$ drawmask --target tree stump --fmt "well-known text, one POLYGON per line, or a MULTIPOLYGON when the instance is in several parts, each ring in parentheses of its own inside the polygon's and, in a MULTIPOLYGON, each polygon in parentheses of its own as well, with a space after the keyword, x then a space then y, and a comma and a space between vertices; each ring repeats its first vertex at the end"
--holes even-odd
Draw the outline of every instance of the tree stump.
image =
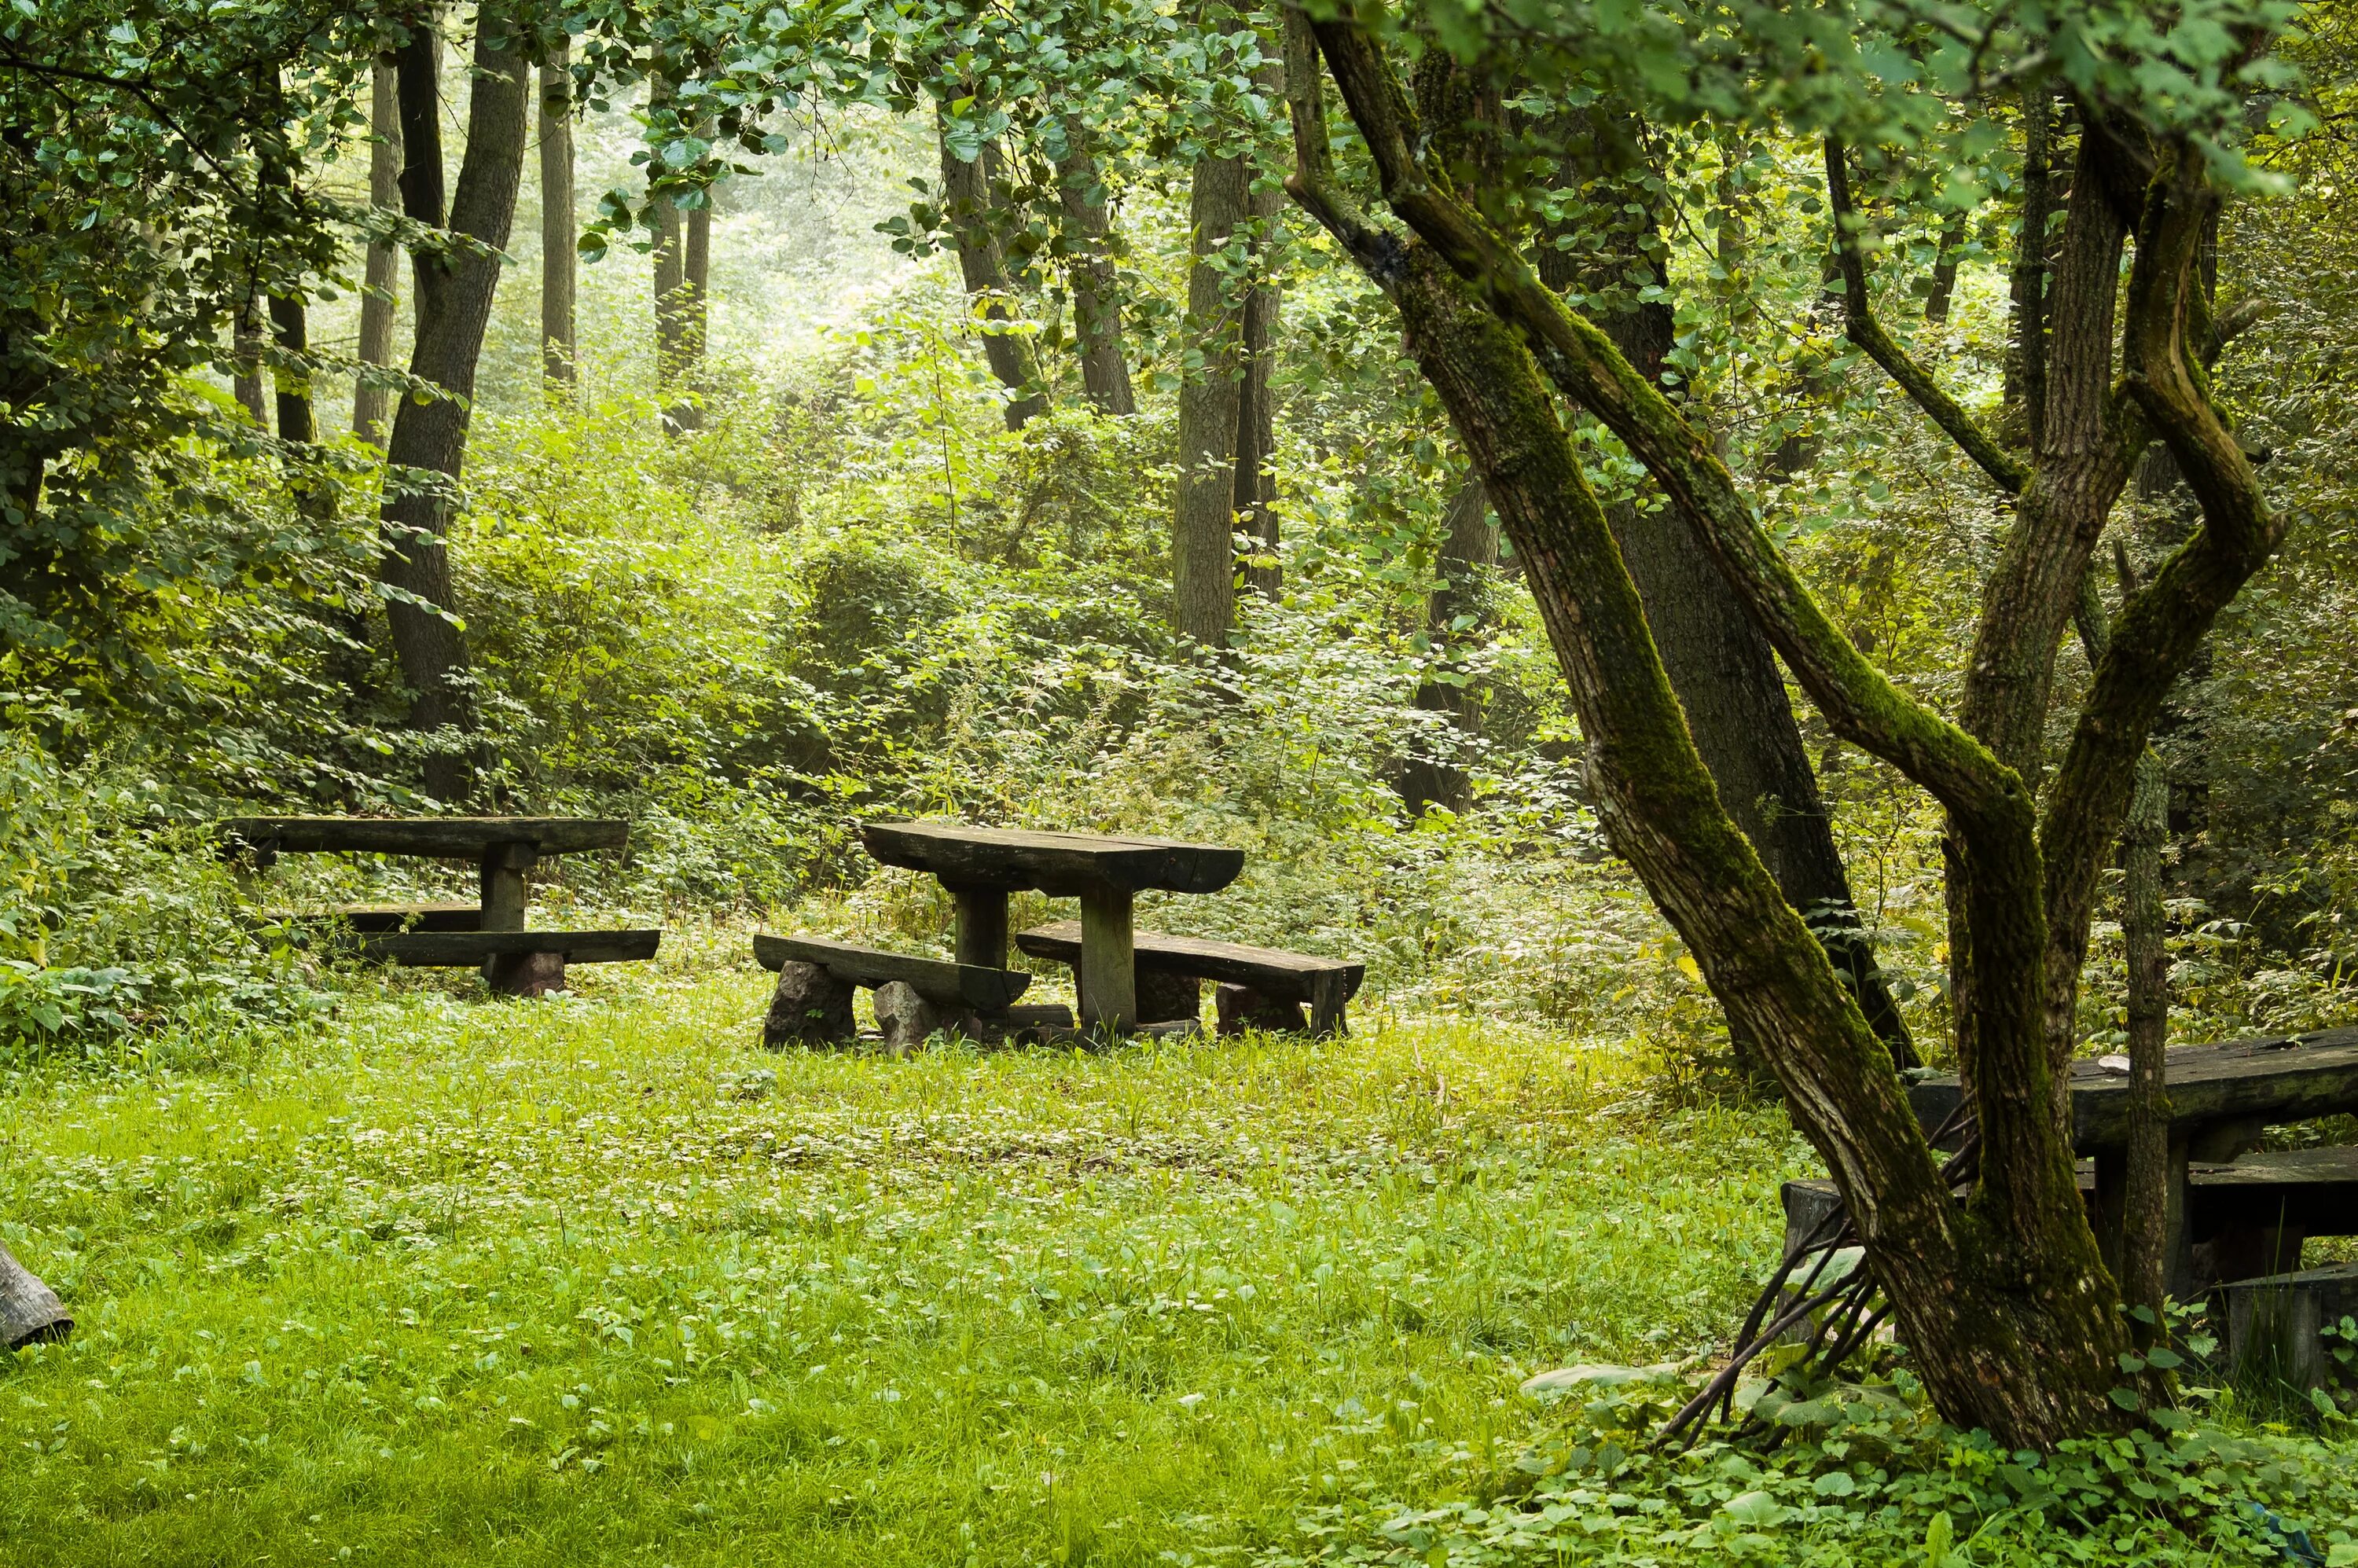
POLYGON ((942 1006, 926 1000, 906 981, 892 981, 874 989, 872 999, 886 1051, 895 1057, 903 1056, 941 1030, 957 1030, 971 1038, 980 1033, 973 1014, 966 1010, 942 1006))
POLYGON ((1151 1023, 1201 1020, 1201 980, 1195 977, 1140 969, 1135 979, 1139 1022, 1151 1023))
POLYGON ((839 1045, 857 1038, 853 1009, 854 987, 833 977, 819 965, 790 960, 780 966, 776 989, 763 1025, 763 1044, 774 1051, 792 1044, 839 1045))
POLYGON ((1278 1001, 1249 987, 1225 983, 1217 987, 1215 999, 1219 1036, 1239 1035, 1249 1028, 1271 1032, 1307 1033, 1309 1021, 1301 1003, 1278 1001))
POLYGON ((5 1247, 0 1247, 0 1345, 13 1351, 35 1343, 65 1339, 73 1327, 73 1320, 55 1292, 40 1279, 24 1268, 5 1247))

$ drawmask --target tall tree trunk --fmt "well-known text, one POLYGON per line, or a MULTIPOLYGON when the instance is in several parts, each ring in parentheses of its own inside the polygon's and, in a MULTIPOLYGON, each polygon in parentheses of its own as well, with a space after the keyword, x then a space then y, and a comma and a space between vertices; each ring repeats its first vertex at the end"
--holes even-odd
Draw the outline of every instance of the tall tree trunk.
POLYGON ((576 317, 579 258, 575 217, 572 93, 568 40, 553 47, 540 69, 539 157, 542 205, 542 261, 541 331, 545 384, 552 390, 570 387, 576 380, 577 330, 576 317))
POLYGON ((2027 93, 2023 106, 2025 136, 2019 215, 2009 285, 2015 328, 2004 369, 2002 401, 2010 420, 2017 416, 2024 443, 2036 452, 2041 441, 2046 395, 2045 330, 2049 263, 2049 230, 2052 216, 2052 125, 2054 106, 2051 90, 2043 83, 2027 93))
POLYGON ((998 232, 999 205, 983 159, 969 161, 958 157, 945 137, 940 147, 943 208, 957 249, 964 284, 981 326, 986 358, 996 379, 1012 395, 1003 412, 1008 429, 1019 430, 1046 406, 1044 384, 1033 339, 1009 328, 1019 321, 998 232))
MULTIPOLYGON (((1280 289, 1271 274, 1277 227, 1285 200, 1282 188, 1248 191, 1247 207, 1253 232, 1248 253, 1249 287, 1242 301, 1239 331, 1243 374, 1238 389, 1238 419, 1234 490, 1235 530, 1254 541, 1259 557, 1240 574, 1248 586, 1273 600, 1281 590, 1282 574, 1277 557, 1280 541, 1274 483, 1275 410, 1272 384, 1280 308, 1280 289)), ((1282 79, 1272 66, 1257 72, 1260 88, 1273 99, 1282 94, 1282 79)))
POLYGON ((1944 226, 1938 242, 1939 248, 1932 271, 1924 312, 1926 321, 1933 323, 1945 323, 1950 316, 1959 265, 1958 251, 1965 240, 1966 214, 1952 215, 1944 226))
MULTIPOLYGON (((390 213, 401 211, 402 200, 399 182, 403 159, 396 67, 390 57, 382 57, 373 68, 372 81, 370 190, 372 206, 390 213)), ((399 254, 398 247, 389 241, 367 245, 363 288, 361 299, 357 357, 363 365, 389 366, 392 362, 399 254)), ((352 432, 362 439, 382 449, 389 437, 390 390, 362 375, 355 384, 352 432)))
MULTIPOLYGON (((677 363, 675 371, 681 395, 665 413, 666 425, 676 433, 700 429, 702 409, 696 396, 696 379, 706 353, 709 319, 709 261, 713 189, 707 187, 698 203, 676 216, 681 237, 681 263, 676 311, 677 363)), ((708 124, 700 134, 710 135, 708 124)))
POLYGON ((266 430, 271 425, 263 376, 262 351, 265 337, 265 307, 259 292, 250 289, 239 308, 233 330, 233 395, 254 424, 266 430))
MULTIPOLYGON (((1609 505, 1606 511, 1695 743, 1731 816, 1819 938, 1875 1031, 1901 1066, 1914 1065, 1913 1041, 1855 912, 1855 898, 1781 672, 1765 634, 1696 539, 1692 521, 1676 508, 1629 500, 1609 505)), ((1577 174, 1621 196, 1615 239, 1584 266, 1552 246, 1538 252, 1540 276, 1553 289, 1629 302, 1597 319, 1629 364, 1659 389, 1674 340, 1673 310, 1665 298, 1633 299, 1628 280, 1633 272, 1649 275, 1654 289, 1667 291, 1671 279, 1648 247, 1659 234, 1644 180, 1647 166, 1627 114, 1597 109, 1587 116, 1592 158, 1577 174), (1633 226, 1626 211, 1631 201, 1650 208, 1633 226)), ((1756 1072, 1751 1045, 1731 1020, 1731 1043, 1747 1072, 1756 1072)))
POLYGON ((2130 1063, 2131 1138, 2127 1151, 2121 1285, 2125 1304, 2159 1314, 2167 1289, 2167 1201, 2169 1183, 2166 1076, 2169 997, 2162 860, 2169 829, 2169 782, 2158 754, 2149 750, 2138 763, 2131 802, 2121 837, 2124 878, 2122 920, 2127 974, 2125 1028, 2130 1063))
POLYGON ((283 362, 275 372, 276 424, 281 440, 306 448, 290 477, 299 512, 314 520, 325 521, 333 515, 333 492, 317 468, 319 434, 308 362, 307 307, 301 297, 274 295, 268 308, 283 362))
MULTIPOLYGON (((1499 533, 1489 509, 1487 492, 1478 479, 1469 479, 1451 499, 1444 515, 1444 534, 1437 561, 1436 586, 1427 603, 1427 633, 1435 655, 1445 658, 1486 617, 1485 573, 1498 565, 1499 533), (1471 619, 1474 626, 1460 627, 1460 618, 1471 619)), ((1435 805, 1463 812, 1468 802, 1468 778, 1456 755, 1458 747, 1435 745, 1421 736, 1401 769, 1397 786, 1412 818, 1435 805)), ((1442 716, 1459 739, 1479 735, 1479 694, 1463 682, 1429 679, 1421 684, 1414 703, 1420 711, 1442 716)))
POLYGON ((1248 212, 1248 163, 1243 157, 1199 158, 1195 168, 1190 209, 1191 265, 1184 335, 1190 360, 1201 359, 1186 372, 1178 396, 1177 428, 1180 470, 1175 491, 1173 538, 1174 622, 1182 633, 1207 647, 1225 646, 1234 619, 1235 547, 1238 439, 1242 400, 1238 378, 1242 302, 1235 297, 1222 259, 1248 212))
POLYGON ((1060 203, 1074 256, 1070 275, 1085 394, 1100 413, 1126 416, 1135 413, 1134 395, 1125 355, 1119 283, 1112 253, 1106 192, 1079 115, 1065 117, 1066 156, 1058 165, 1060 203))
POLYGON ((405 160, 400 184, 408 217, 477 242, 481 247, 412 254, 418 320, 410 372, 443 390, 430 402, 404 399, 395 418, 387 461, 441 478, 434 488, 407 486, 387 498, 384 512, 388 547, 382 576, 396 594, 386 605, 390 630, 405 679, 416 694, 410 721, 421 730, 456 730, 456 741, 428 752, 425 782, 428 793, 445 801, 464 801, 473 793, 477 721, 465 636, 457 622, 446 537, 461 469, 478 362, 514 211, 528 128, 528 70, 504 16, 488 8, 479 10, 466 147, 454 195, 445 213, 436 48, 430 31, 419 26, 398 55, 405 160))
MULTIPOLYGON (((674 193, 659 189, 651 191, 649 203, 655 240, 653 282, 658 392, 667 395, 676 387, 687 365, 687 303, 686 240, 681 211, 674 193)), ((658 74, 650 80, 650 107, 668 106, 674 95, 674 84, 658 74)), ((664 419, 667 433, 679 434, 676 405, 666 405, 664 419)), ((655 178, 657 169, 650 165, 650 179, 655 178)))

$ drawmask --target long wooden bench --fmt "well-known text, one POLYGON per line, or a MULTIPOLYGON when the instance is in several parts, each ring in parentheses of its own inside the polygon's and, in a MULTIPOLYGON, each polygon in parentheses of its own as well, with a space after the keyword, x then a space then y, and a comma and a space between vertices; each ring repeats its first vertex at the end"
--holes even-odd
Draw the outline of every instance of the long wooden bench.
POLYGON ((259 912, 253 918, 261 925, 308 925, 336 924, 360 934, 411 932, 469 932, 481 929, 482 913, 480 904, 452 902, 362 903, 333 906, 315 911, 271 910, 259 912))
POLYGON ((781 976, 764 1027, 764 1044, 775 1049, 792 1044, 839 1045, 857 1038, 850 1001, 855 989, 871 989, 886 1048, 903 1053, 942 1028, 986 1041, 1014 1038, 1073 1025, 1072 1011, 1060 1006, 1023 1007, 1016 1003, 1033 978, 1024 972, 885 951, 827 939, 757 934, 752 940, 756 961, 781 976))
MULTIPOLYGON (((1322 1034, 1347 1032, 1346 1007, 1364 981, 1365 964, 1225 942, 1138 930, 1133 935, 1141 1022, 1179 1022, 1197 1016, 1202 980, 1218 982, 1220 1033, 1235 1033, 1249 1026, 1305 1029, 1322 1034)), ((1068 920, 1017 934, 1013 941, 1030 957, 1072 965, 1077 971, 1082 951, 1082 923, 1068 920)))

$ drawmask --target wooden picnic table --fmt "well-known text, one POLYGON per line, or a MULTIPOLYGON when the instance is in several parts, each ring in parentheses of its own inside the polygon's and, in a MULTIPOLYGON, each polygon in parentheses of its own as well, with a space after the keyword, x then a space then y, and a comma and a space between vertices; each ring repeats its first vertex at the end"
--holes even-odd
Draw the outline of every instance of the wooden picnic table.
POLYGON ((620 819, 526 816, 368 817, 364 816, 270 816, 231 818, 218 825, 229 851, 265 869, 282 852, 373 853, 475 861, 479 869, 480 909, 473 919, 438 906, 420 906, 402 921, 403 909, 362 905, 353 924, 362 930, 391 933, 366 936, 362 950, 397 962, 433 965, 484 964, 485 978, 494 988, 535 994, 561 979, 564 963, 653 957, 659 934, 649 931, 533 933, 529 939, 497 935, 525 933, 530 871, 541 859, 561 854, 627 848, 629 824, 620 819))
MULTIPOLYGON (((2166 1056, 2169 1184, 2167 1202, 2169 1277, 2173 1292, 2189 1294, 2195 1284, 2187 1224, 2190 1167, 2224 1165, 2258 1145, 2267 1126, 2358 1110, 2358 1027, 2170 1048, 2166 1056)), ((2095 1061, 2075 1060, 2068 1080, 2075 1151, 2094 1157, 2093 1217, 2109 1261, 2117 1266, 2125 1205, 2130 1087, 2126 1075, 2095 1061)), ((1958 1105, 1963 1088, 1954 1076, 1932 1076, 1910 1086, 1911 1105, 1927 1127, 1938 1127, 1958 1105)))
POLYGON ((1135 894, 1148 890, 1206 894, 1228 886, 1243 869, 1241 849, 1163 839, 991 828, 937 823, 867 823, 860 831, 869 853, 882 863, 931 873, 952 893, 956 910, 955 956, 957 963, 1003 970, 1009 945, 1009 894, 1028 890, 1080 900, 1082 953, 1076 971, 1083 1026, 1128 1030, 1138 1022, 1133 906, 1135 894))

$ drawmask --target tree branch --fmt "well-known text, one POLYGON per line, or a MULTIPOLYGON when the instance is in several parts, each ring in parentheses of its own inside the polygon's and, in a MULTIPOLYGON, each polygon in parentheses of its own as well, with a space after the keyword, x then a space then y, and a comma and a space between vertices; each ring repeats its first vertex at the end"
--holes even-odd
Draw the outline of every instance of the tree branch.
POLYGON ((1846 151, 1840 141, 1829 136, 1824 143, 1824 158, 1835 248, 1844 285, 1847 334, 1995 483, 2010 495, 2018 494, 2029 479, 2027 470, 1997 444, 1924 368, 1913 361, 1874 316, 1859 232, 1862 222, 1850 191, 1846 151))
POLYGON ((1749 611, 1838 733, 1909 774, 1967 823, 2028 842, 2033 811, 2021 781, 1980 743, 1892 685, 1831 622, 1761 529, 1712 448, 1624 358, 1600 329, 1575 313, 1541 281, 1524 256, 1431 176, 1414 154, 1416 117, 1397 79, 1366 35, 1347 21, 1312 23, 1328 65, 1374 157, 1388 204, 1527 340, 1540 364, 1560 389, 1611 427, 1686 514, 1749 611))

